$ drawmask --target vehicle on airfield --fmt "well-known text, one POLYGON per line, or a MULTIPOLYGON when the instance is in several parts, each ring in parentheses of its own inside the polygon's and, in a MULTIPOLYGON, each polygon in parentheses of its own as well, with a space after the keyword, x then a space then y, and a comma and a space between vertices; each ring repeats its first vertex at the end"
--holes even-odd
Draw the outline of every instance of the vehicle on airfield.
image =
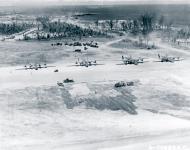
POLYGON ((126 83, 123 81, 119 81, 121 82, 117 82, 114 86, 115 88, 124 87, 126 86, 126 83))
POLYGON ((57 81, 57 85, 61 87, 64 87, 64 84, 61 82, 57 81))
POLYGON ((51 46, 60 46, 64 45, 60 42, 56 42, 58 43, 52 43, 51 46))
POLYGON ((80 49, 75 49, 74 53, 75 52, 80 53, 83 51, 80 49))
POLYGON ((73 46, 81 46, 83 45, 79 42, 75 42, 74 41, 73 46))
POLYGON ((72 79, 67 78, 62 82, 67 83, 73 83, 75 81, 72 79))
POLYGON ((85 46, 84 49, 85 50, 89 49, 85 46))
POLYGON ((83 46, 87 46, 95 48, 98 48, 99 47, 97 42, 92 41, 90 42, 83 43, 83 46))
POLYGON ((132 81, 128 82, 127 81, 127 86, 134 86, 135 83, 132 81))
POLYGON ((82 43, 77 41, 77 42, 70 43, 66 42, 65 45, 72 46, 82 46, 82 43))
POLYGON ((116 83, 115 83, 114 87, 116 88, 128 86, 134 86, 134 82, 133 81, 127 82, 121 81, 116 83))
POLYGON ((55 69, 54 72, 59 72, 59 70, 57 69, 55 69))

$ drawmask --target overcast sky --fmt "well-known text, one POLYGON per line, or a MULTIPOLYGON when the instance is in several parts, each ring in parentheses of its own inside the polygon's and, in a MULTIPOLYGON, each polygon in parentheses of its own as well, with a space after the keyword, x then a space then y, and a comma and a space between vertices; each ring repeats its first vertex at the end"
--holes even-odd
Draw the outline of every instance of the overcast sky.
POLYGON ((116 3, 121 4, 123 3, 128 4, 160 4, 170 4, 168 3, 175 4, 190 4, 190 0, 0 0, 0 4, 1 6, 6 5, 46 5, 61 4, 65 5, 64 4, 68 5, 71 4, 71 5, 76 4, 112 4, 116 3))

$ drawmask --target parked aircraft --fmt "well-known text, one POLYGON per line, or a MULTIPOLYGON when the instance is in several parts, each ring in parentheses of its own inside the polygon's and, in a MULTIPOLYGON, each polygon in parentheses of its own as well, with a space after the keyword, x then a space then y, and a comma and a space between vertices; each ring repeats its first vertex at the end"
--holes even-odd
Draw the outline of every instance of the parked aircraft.
POLYGON ((158 62, 167 62, 174 63, 176 61, 180 61, 185 60, 180 58, 181 57, 172 57, 167 55, 163 56, 162 57, 159 53, 158 55, 159 61, 155 61, 158 62))
POLYGON ((140 63, 144 63, 144 61, 145 63, 144 58, 138 57, 140 58, 134 58, 131 56, 122 56, 122 62, 124 63, 120 64, 117 65, 127 65, 131 64, 138 65, 140 63))
POLYGON ((35 70, 47 68, 53 67, 57 67, 55 66, 49 66, 46 64, 40 65, 42 64, 36 64, 32 65, 34 64, 28 64, 30 65, 25 65, 24 68, 15 69, 18 70, 35 70))
POLYGON ((87 67, 91 66, 104 65, 102 64, 98 64, 96 60, 92 61, 94 60, 90 60, 86 59, 80 60, 79 57, 77 61, 76 61, 74 66, 83 66, 87 67))

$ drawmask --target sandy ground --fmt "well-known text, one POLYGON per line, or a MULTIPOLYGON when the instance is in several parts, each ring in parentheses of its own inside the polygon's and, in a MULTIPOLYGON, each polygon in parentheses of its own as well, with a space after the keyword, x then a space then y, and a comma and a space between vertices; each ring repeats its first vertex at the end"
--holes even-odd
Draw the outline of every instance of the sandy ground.
POLYGON ((190 69, 189 52, 184 50, 171 48, 167 45, 161 44, 159 40, 155 39, 156 44, 160 46, 160 49, 151 51, 149 50, 134 50, 130 49, 126 52, 135 56, 141 55, 143 57, 147 56, 149 62, 135 66, 116 65, 119 61, 121 55, 126 53, 125 49, 114 48, 109 46, 124 39, 118 38, 118 39, 105 43, 98 50, 92 49, 97 53, 96 57, 105 65, 87 67, 76 67, 72 66, 73 60, 65 62, 59 61, 53 64, 57 67, 37 71, 33 70, 30 71, 26 70, 21 71, 15 70, 23 66, 7 67, 0 68, 0 150, 39 150, 43 149, 50 150, 73 150, 77 149, 84 150, 107 150, 111 149, 118 150, 146 150, 151 149, 156 150, 166 148, 171 145, 176 146, 181 150, 190 149, 189 141, 190 137, 190 80, 189 75, 190 69), (109 109, 99 110, 93 107, 87 109, 85 105, 78 106, 68 110, 60 97, 58 99, 60 88, 56 86, 57 81, 61 81, 68 77, 74 79, 75 83, 67 85, 65 88, 73 99, 86 98, 90 95, 92 99, 95 97, 92 93, 96 92, 96 96, 111 98, 122 95, 122 91, 118 91, 113 88, 114 83, 122 80, 127 81, 136 80, 138 84, 130 88, 131 94, 136 97, 134 104, 137 108, 137 115, 131 115, 123 110, 113 111, 109 109), (154 62, 158 52, 164 53, 167 49, 168 54, 174 54, 186 58, 184 61, 173 63, 160 63, 154 62), (59 69, 58 73, 53 72, 55 68, 59 69), (37 91, 35 96, 31 96, 33 92, 37 91), (50 87, 52 93, 47 93, 50 87), (44 108, 46 103, 48 107, 44 108), (107 56, 104 61, 104 56, 107 56))

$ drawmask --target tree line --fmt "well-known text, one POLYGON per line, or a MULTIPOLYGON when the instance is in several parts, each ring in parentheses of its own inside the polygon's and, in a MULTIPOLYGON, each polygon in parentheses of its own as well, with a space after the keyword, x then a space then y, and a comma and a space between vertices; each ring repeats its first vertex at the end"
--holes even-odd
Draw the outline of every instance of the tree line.
POLYGON ((23 23, 18 23, 20 24, 16 23, 12 22, 14 23, 0 23, 0 33, 3 34, 12 35, 10 34, 18 33, 25 30, 30 28, 32 25, 31 24, 23 23))
POLYGON ((77 25, 72 24, 64 22, 59 21, 61 20, 51 22, 48 17, 40 17, 36 19, 42 26, 42 31, 44 31, 50 34, 47 35, 47 38, 51 38, 50 33, 51 34, 55 34, 53 35, 58 38, 67 37, 80 37, 97 36, 102 36, 106 34, 100 31, 94 31, 93 29, 89 28, 83 28, 77 25))

